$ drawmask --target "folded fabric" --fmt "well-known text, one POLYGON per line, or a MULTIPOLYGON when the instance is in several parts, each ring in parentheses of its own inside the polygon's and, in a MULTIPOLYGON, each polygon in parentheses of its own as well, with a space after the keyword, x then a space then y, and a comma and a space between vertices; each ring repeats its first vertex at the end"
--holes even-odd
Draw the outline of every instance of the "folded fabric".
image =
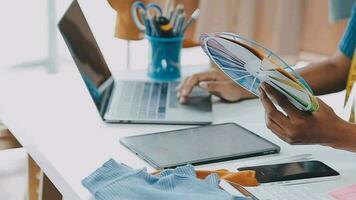
POLYGON ((229 182, 243 186, 248 186, 250 187, 259 185, 259 182, 257 181, 255 171, 249 170, 247 170, 239 172, 231 172, 225 169, 220 169, 218 170, 209 171, 207 170, 197 170, 196 173, 197 177, 201 179, 203 179, 209 175, 213 173, 217 174, 221 180, 222 179, 223 179, 229 182))
MULTIPOLYGON (((220 179, 223 179, 231 183, 237 184, 238 185, 251 187, 254 186, 258 186, 259 184, 258 180, 256 179, 256 175, 255 171, 250 170, 246 170, 239 172, 232 172, 226 169, 219 169, 217 170, 196 170, 196 174, 197 178, 201 179, 205 179, 210 174, 214 173, 218 175, 220 179)), ((153 173, 153 174, 157 174, 161 171, 158 171, 153 173)))
POLYGON ((119 164, 112 159, 110 159, 94 172, 83 180, 82 184, 94 195, 97 200, 112 200, 116 199, 125 200, 142 200, 146 199, 151 200, 159 199, 170 200, 197 200, 201 199, 208 200, 241 200, 246 198, 233 196, 218 187, 219 179, 217 174, 213 173, 207 176, 204 180, 198 179, 193 166, 189 165, 172 169, 165 170, 156 175, 152 175, 147 173, 146 169, 138 170, 133 169, 123 164, 119 164))

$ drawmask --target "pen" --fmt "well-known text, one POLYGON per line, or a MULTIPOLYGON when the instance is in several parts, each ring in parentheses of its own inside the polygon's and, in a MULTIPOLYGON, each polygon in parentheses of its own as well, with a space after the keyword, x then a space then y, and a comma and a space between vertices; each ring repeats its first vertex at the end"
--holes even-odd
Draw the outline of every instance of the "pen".
POLYGON ((182 32, 184 33, 189 26, 190 26, 195 19, 196 21, 199 16, 200 12, 199 8, 198 10, 197 8, 192 14, 190 18, 188 20, 183 26, 182 32))
POLYGON ((184 32, 183 31, 183 26, 185 19, 185 13, 183 13, 182 15, 181 13, 181 18, 178 24, 177 23, 178 28, 177 31, 177 35, 181 36, 181 34, 182 36, 184 32))
POLYGON ((172 4, 172 0, 168 0, 166 6, 165 10, 166 8, 164 15, 165 16, 169 19, 170 14, 170 10, 173 10, 172 4))
POLYGON ((174 10, 174 6, 172 4, 169 9, 167 14, 167 18, 171 21, 173 14, 174 10))
POLYGON ((178 15, 182 12, 184 12, 184 6, 182 4, 178 4, 176 7, 176 8, 173 13, 171 20, 170 18, 170 22, 173 26, 174 25, 177 19, 178 15))
MULTIPOLYGON (((172 24, 173 28, 175 28, 177 24, 177 21, 179 20, 175 20, 173 22, 173 20, 169 22, 172 24)), ((180 14, 179 15, 178 13, 177 18, 178 19, 178 18, 180 14)))
POLYGON ((181 22, 183 18, 183 14, 179 14, 175 23, 174 22, 173 34, 174 36, 178 36, 179 34, 181 22))
POLYGON ((183 14, 184 12, 184 4, 180 4, 178 10, 178 14, 183 14))

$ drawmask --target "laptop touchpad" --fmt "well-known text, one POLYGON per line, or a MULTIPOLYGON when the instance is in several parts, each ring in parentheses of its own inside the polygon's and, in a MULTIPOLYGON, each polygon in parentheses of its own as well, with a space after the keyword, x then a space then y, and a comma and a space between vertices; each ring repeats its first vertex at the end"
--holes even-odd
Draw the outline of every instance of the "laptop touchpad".
POLYGON ((189 107, 189 109, 199 110, 204 111, 211 111, 211 98, 209 93, 202 89, 198 87, 195 87, 189 97, 186 103, 182 105, 185 107, 189 107))

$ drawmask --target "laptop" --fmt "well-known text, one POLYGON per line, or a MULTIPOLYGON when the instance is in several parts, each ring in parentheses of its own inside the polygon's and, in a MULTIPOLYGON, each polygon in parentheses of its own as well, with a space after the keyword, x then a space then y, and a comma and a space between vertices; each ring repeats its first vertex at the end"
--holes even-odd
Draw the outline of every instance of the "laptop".
POLYGON ((129 81, 119 80, 115 80, 110 71, 78 2, 75 0, 71 4, 58 24, 59 29, 66 43, 89 92, 103 120, 110 123, 147 123, 170 124, 177 124, 200 125, 211 123, 212 119, 211 102, 209 94, 198 88, 193 92, 189 102, 185 105, 181 105, 176 98, 176 89, 178 82, 129 81))

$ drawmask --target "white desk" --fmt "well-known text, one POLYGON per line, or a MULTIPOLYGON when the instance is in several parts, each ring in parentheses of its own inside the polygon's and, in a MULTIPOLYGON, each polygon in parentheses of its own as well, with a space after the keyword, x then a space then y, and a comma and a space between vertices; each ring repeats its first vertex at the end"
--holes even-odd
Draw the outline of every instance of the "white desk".
MULTIPOLYGON (((87 91, 79 77, 79 73, 74 71, 74 67, 70 67, 68 73, 63 72, 57 75, 35 75, 28 72, 0 72, 0 90, 3 94, 0 98, 0 116, 13 133, 60 191, 66 199, 92 199, 91 195, 81 184, 81 180, 92 172, 108 159, 112 158, 125 163, 135 168, 140 168, 146 166, 149 170, 153 170, 149 165, 137 157, 119 143, 119 138, 126 136, 180 128, 184 128, 186 126, 159 125, 105 124, 99 116, 94 105, 91 101, 87 91)), ((262 161, 274 157, 304 153, 312 153, 317 159, 326 163, 341 173, 341 179, 332 182, 313 184, 309 186, 326 193, 334 188, 346 186, 356 182, 356 154, 315 145, 307 146, 291 146, 281 141, 264 126, 263 110, 258 99, 233 104, 217 102, 213 104, 214 123, 227 122, 232 121, 244 126, 265 138, 281 146, 281 154, 238 160, 201 166, 199 168, 211 169, 224 168, 233 170, 240 165, 262 161)), ((338 101, 332 100, 335 105, 341 104, 342 98, 338 101)), ((130 77, 124 73, 119 74, 124 77, 130 77)), ((333 95, 327 98, 334 99, 333 95)))

